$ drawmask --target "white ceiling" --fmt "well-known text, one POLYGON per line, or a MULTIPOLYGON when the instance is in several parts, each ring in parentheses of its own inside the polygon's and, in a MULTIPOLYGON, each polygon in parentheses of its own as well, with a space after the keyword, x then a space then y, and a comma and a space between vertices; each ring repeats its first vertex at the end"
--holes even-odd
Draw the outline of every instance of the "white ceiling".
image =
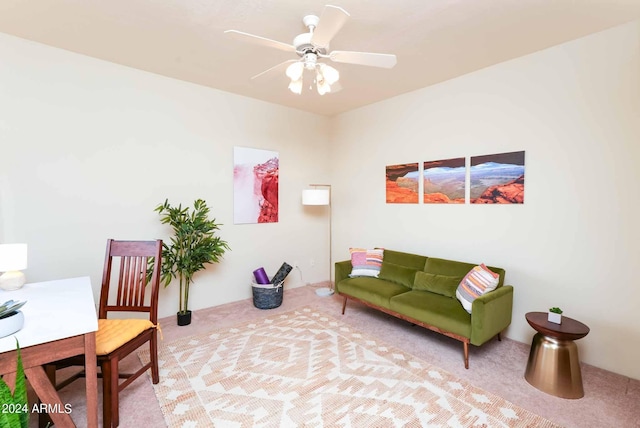
POLYGON ((0 0, 0 31, 37 42, 170 77, 324 115, 333 115, 401 94, 640 18, 640 0, 327 0, 349 12, 352 17, 332 41, 331 49, 392 53, 397 55, 398 63, 392 70, 345 64, 333 64, 341 73, 342 91, 322 96, 307 89, 300 95, 292 94, 287 88, 288 81, 284 75, 265 81, 250 80, 253 76, 281 62, 298 57, 283 51, 261 47, 231 39, 223 34, 224 30, 235 29, 288 43, 297 35, 306 31, 301 18, 309 14, 320 15, 326 2, 317 0, 0 0))

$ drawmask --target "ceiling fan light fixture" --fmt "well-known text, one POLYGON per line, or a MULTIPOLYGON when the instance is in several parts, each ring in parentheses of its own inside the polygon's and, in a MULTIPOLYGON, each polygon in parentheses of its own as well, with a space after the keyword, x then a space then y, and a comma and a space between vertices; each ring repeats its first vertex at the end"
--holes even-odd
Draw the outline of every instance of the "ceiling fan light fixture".
POLYGON ((295 62, 293 63, 287 67, 286 72, 287 77, 288 77, 293 81, 291 82, 301 80, 304 70, 304 64, 301 62, 295 62))
POLYGON ((331 87, 329 83, 325 80, 323 79, 324 80, 317 79, 317 90, 320 95, 323 95, 327 93, 331 92, 331 87))
POLYGON ((308 70, 313 70, 316 68, 317 64, 318 57, 316 53, 312 52, 306 52, 303 57, 304 67, 308 70))
POLYGON ((291 81, 288 87, 290 91, 296 94, 300 95, 302 91, 303 82, 302 80, 302 76, 297 80, 291 80, 291 81))
POLYGON ((321 68, 320 70, 324 79, 322 80, 326 81, 329 85, 333 85, 335 83, 339 80, 339 71, 334 68, 330 66, 325 64, 321 64, 321 68))

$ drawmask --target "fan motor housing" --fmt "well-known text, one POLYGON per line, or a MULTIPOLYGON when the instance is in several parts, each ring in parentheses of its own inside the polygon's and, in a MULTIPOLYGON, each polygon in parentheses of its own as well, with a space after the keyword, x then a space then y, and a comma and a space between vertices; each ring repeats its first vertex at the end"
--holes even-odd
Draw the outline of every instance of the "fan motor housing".
POLYGON ((328 47, 323 48, 315 46, 311 41, 312 33, 304 33, 299 35, 294 38, 293 44, 299 56, 304 56, 304 54, 311 52, 318 54, 326 54, 328 47))
POLYGON ((293 46, 295 47, 297 54, 301 57, 308 53, 323 54, 324 56, 330 47, 319 47, 314 45, 311 41, 313 35, 313 31, 317 26, 319 22, 319 17, 312 15, 308 15, 303 18, 303 22, 306 27, 309 28, 309 32, 300 34, 293 39, 293 46))

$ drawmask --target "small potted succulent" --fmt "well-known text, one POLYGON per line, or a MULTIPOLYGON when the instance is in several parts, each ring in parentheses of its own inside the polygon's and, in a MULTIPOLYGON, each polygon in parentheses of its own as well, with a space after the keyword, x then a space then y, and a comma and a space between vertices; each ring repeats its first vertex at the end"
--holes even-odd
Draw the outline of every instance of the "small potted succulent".
MULTIPOLYGON (((20 301, 8 300, 0 305, 0 338, 10 335, 20 330, 24 324, 24 314, 19 310, 27 301, 20 301)), ((2 427, 1 423, 0 427, 2 427)))
POLYGON ((562 315, 560 315, 564 312, 558 307, 553 307, 549 309, 548 317, 548 321, 553 323, 560 324, 562 323, 562 315))

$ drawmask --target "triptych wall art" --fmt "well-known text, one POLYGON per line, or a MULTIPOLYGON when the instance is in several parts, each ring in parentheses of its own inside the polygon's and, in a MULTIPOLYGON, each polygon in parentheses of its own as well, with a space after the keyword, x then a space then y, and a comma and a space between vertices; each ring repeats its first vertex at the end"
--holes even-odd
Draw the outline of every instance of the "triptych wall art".
POLYGON ((525 151, 504 153, 470 157, 469 167, 464 157, 423 162, 422 165, 415 163, 386 166, 386 203, 401 203, 418 204, 421 190, 423 204, 463 204, 467 201, 472 204, 524 204, 525 151), (467 200, 467 182, 469 186, 469 196, 467 200))
POLYGON ((234 224, 261 223, 274 223, 278 221, 279 167, 279 156, 278 152, 273 151, 240 147, 234 147, 234 224))

